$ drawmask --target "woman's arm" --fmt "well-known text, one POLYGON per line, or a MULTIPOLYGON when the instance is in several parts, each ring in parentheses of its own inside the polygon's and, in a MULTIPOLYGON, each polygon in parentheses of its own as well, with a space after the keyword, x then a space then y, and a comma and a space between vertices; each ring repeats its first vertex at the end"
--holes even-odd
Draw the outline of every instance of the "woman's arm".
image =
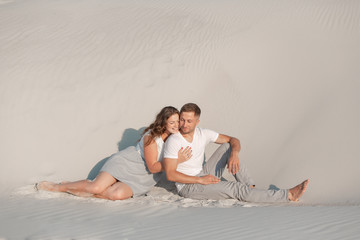
MULTIPOLYGON (((156 173, 160 172, 164 170, 162 165, 161 162, 159 162, 157 161, 158 155, 157 145, 155 141, 153 140, 152 139, 151 143, 145 146, 144 147, 144 155, 146 164, 148 168, 151 173, 156 173)), ((148 141, 149 135, 146 135, 144 138, 144 143, 146 143, 148 141)))
MULTIPOLYGON (((157 173, 165 170, 162 162, 157 161, 158 155, 157 145, 155 141, 153 140, 150 144, 144 147, 144 155, 146 164, 148 168, 151 173, 157 173)), ((188 160, 192 157, 192 151, 191 147, 186 147, 185 149, 181 148, 178 152, 178 159, 177 164, 184 162, 188 160)), ((144 137, 144 142, 145 144, 150 136, 148 135, 144 137)))
POLYGON ((188 160, 192 157, 192 151, 191 147, 187 146, 183 151, 183 147, 178 151, 178 155, 177 164, 179 164, 188 160))

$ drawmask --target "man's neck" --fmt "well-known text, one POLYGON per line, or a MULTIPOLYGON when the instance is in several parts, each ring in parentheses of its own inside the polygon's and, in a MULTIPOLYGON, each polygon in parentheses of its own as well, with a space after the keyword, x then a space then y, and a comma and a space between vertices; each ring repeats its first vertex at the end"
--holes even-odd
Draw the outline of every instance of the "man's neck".
POLYGON ((195 130, 191 132, 187 133, 184 133, 180 130, 181 135, 190 143, 192 143, 194 135, 195 130))

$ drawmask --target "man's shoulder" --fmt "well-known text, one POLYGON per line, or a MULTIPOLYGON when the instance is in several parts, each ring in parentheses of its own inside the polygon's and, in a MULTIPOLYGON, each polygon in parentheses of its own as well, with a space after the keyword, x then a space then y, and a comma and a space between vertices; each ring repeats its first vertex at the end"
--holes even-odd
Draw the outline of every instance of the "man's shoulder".
POLYGON ((200 134, 201 135, 205 134, 209 132, 216 132, 210 129, 197 127, 195 131, 197 133, 195 134, 200 134))
POLYGON ((209 129, 203 128, 197 128, 196 131, 196 133, 198 136, 199 137, 205 141, 215 142, 219 135, 217 132, 209 129))

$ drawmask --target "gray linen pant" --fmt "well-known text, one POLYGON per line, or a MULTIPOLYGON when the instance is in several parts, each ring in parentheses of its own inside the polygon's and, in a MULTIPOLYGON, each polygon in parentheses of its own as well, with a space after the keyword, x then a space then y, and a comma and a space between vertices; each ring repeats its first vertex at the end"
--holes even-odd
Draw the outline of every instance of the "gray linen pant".
MULTIPOLYGON (((250 188, 249 186, 254 184, 254 183, 243 164, 240 164, 240 171, 234 175, 236 181, 220 181, 219 183, 206 185, 198 184, 187 184, 180 190, 179 195, 183 197, 195 199, 211 199, 215 200, 228 199, 237 199, 241 201, 252 202, 260 202, 264 203, 275 202, 288 202, 288 190, 283 189, 277 190, 265 190, 250 188)), ((225 168, 231 152, 230 144, 226 143, 221 145, 210 158, 203 167, 203 170, 196 176, 202 176, 210 174, 219 178, 221 177, 225 168)))

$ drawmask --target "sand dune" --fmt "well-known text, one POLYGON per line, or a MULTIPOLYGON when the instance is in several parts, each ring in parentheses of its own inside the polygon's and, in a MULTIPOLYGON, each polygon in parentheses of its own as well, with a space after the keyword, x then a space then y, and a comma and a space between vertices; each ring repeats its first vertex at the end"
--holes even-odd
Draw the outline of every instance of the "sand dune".
POLYGON ((359 232, 358 206, 308 207, 304 206, 292 207, 254 207, 228 208, 212 206, 178 208, 170 203, 153 201, 142 202, 118 201, 113 202, 101 200, 73 198, 69 196, 62 198, 57 193, 45 197, 46 193, 40 193, 34 198, 28 196, 26 201, 18 198, 0 205, 2 223, 0 227, 1 232, 11 239, 109 239, 185 239, 202 239, 206 237, 210 239, 229 238, 236 236, 254 239, 262 239, 269 238, 283 239, 291 237, 295 239, 302 239, 306 237, 314 239, 321 239, 325 237, 329 239, 358 239, 359 232))
POLYGON ((236 3, 229 1, 219 7, 217 2, 206 4, 201 1, 190 4, 185 2, 175 4, 165 1, 153 1, 136 4, 114 1, 107 3, 77 1, 69 6, 69 1, 52 2, 32 1, 18 1, 2 5, 1 11, 1 133, 1 161, 7 164, 1 171, 2 188, 9 188, 47 178, 76 179, 85 176, 94 164, 117 150, 116 145, 125 129, 138 129, 147 125, 162 106, 171 105, 178 107, 189 101, 197 102, 203 109, 202 126, 239 137, 243 145, 242 158, 247 162, 259 184, 264 187, 271 183, 284 187, 290 187, 305 178, 311 178, 313 184, 304 200, 315 202, 359 202, 359 193, 349 191, 345 186, 357 187, 360 181, 357 169, 359 122, 357 87, 359 87, 357 61, 360 55, 357 45, 359 38, 359 4, 338 2, 283 2, 261 1, 254 3, 247 1, 236 3))
MULTIPOLYGON (((267 188, 272 184, 281 188, 289 188, 309 177, 311 183, 300 204, 307 205, 358 205, 360 201, 359 151, 360 120, 359 75, 360 5, 359 1, 203 1, 101 1, 97 0, 77 1, 26 1, 0 1, 0 187, 4 199, 10 198, 1 210, 12 216, 18 203, 27 204, 21 198, 29 199, 29 207, 41 197, 50 200, 48 209, 31 216, 36 221, 53 219, 50 209, 62 214, 62 218, 89 220, 93 213, 76 215, 56 207, 56 197, 63 204, 81 201, 70 196, 35 193, 31 185, 40 180, 74 180, 85 178, 96 164, 118 150, 135 143, 141 129, 150 123, 159 109, 166 105, 180 107, 187 102, 197 102, 203 111, 200 126, 238 137, 242 144, 241 159, 246 163, 259 188, 267 188)), ((157 208, 166 205, 160 212, 172 211, 181 207, 212 207, 260 206, 231 201, 197 201, 182 199, 160 187, 153 190, 150 198, 133 199, 121 204, 133 210, 136 204, 145 205, 153 199, 157 208)), ((339 207, 334 210, 339 218, 337 224, 356 224, 350 209, 339 207)), ((120 232, 105 228, 97 235, 75 235, 81 238, 110 238, 120 232)), ((320 225, 314 225, 307 233, 317 234, 325 231, 320 225)), ((33 238, 47 238, 48 231, 43 227, 33 238)), ((333 236, 354 236, 353 229, 333 236)), ((337 233, 337 228, 329 222, 326 226, 334 226, 327 234, 337 233)), ((260 239, 256 232, 246 232, 249 236, 260 239)), ((210 145, 207 156, 216 148, 210 145)), ((302 215, 303 222, 309 221, 309 217, 302 215)), ((328 208, 318 208, 319 215, 328 208)), ((280 220, 288 213, 276 215, 280 220)), ((21 217, 17 216, 15 221, 25 222, 21 217)), ((61 222, 60 230, 69 226, 61 222)), ((130 230, 122 236, 133 236, 130 230)), ((278 237, 274 231, 268 232, 271 236, 278 237)), ((198 209, 200 216, 208 217, 198 209)), ((99 205, 113 204, 102 201, 99 205)), ((207 235, 205 230, 198 235, 207 235)), ((270 212, 283 211, 278 208, 270 212)))

